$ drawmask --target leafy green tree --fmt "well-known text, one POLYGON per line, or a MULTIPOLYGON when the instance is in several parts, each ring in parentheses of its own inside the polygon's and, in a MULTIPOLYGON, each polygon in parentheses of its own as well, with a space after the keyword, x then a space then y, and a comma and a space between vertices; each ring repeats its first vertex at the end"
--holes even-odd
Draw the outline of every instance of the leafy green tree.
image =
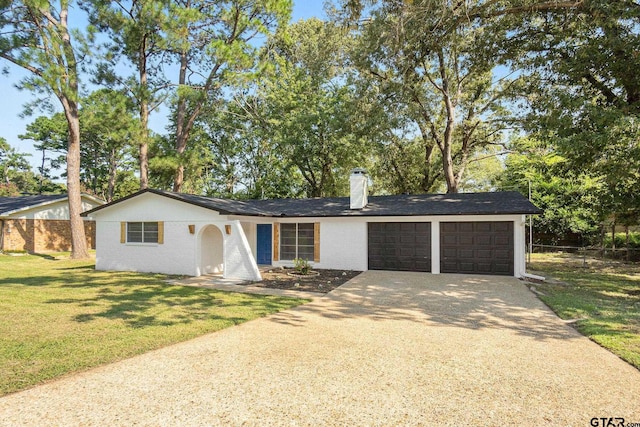
POLYGON ((366 165, 367 155, 366 140, 359 137, 358 129, 363 117, 357 107, 356 93, 349 70, 345 65, 346 51, 350 43, 350 37, 341 27, 315 19, 301 21, 278 33, 268 42, 265 52, 273 65, 261 80, 256 95, 262 104, 265 125, 269 130, 271 142, 286 160, 285 168, 294 166, 305 182, 305 194, 309 197, 333 196, 347 193, 349 170, 354 167, 366 165))
POLYGON ((53 191, 45 184, 57 178, 52 172, 63 167, 65 161, 66 147, 66 141, 68 137, 66 122, 62 114, 56 113, 51 117, 41 116, 37 117, 34 121, 26 126, 26 132, 18 136, 21 140, 30 140, 34 141, 34 148, 41 152, 41 161, 38 169, 40 184, 39 183, 38 193, 45 193, 53 191))
POLYGON ((398 154, 410 153, 418 158, 411 161, 412 165, 421 164, 420 170, 411 173, 414 180, 419 176, 420 188, 410 185, 412 191, 428 192, 438 188, 442 179, 446 184, 447 192, 457 192, 472 159, 477 159, 476 152, 497 153, 502 150, 490 150, 490 146, 501 147, 508 112, 504 104, 513 83, 509 78, 496 79, 494 68, 498 65, 492 58, 476 55, 478 43, 485 35, 482 28, 476 25, 468 18, 464 19, 467 8, 478 7, 482 2, 466 2, 464 7, 457 3, 422 0, 410 2, 379 1, 370 8, 366 23, 362 25, 360 43, 355 52, 354 59, 362 73, 362 79, 369 84, 368 93, 379 93, 380 109, 391 116, 383 122, 387 127, 386 134, 390 136, 390 152, 381 154, 390 156, 384 162, 393 165, 398 154))
POLYGON ((522 120, 524 130, 537 139, 545 141, 557 154, 565 159, 572 174, 586 176, 603 186, 598 198, 602 219, 621 217, 630 218, 640 216, 640 198, 637 189, 640 184, 640 83, 635 70, 640 66, 640 8, 633 2, 621 0, 573 2, 572 7, 522 10, 489 21, 489 31, 499 35, 485 50, 500 55, 503 60, 520 69, 527 82, 522 120))
POLYGON ((18 152, 15 148, 10 146, 4 138, 0 137, 0 178, 3 184, 0 193, 3 195, 17 195, 22 192, 28 192, 30 189, 28 184, 33 184, 34 178, 27 158, 28 154, 18 152))
POLYGON ((503 190, 516 190, 526 195, 531 187, 532 202, 545 211, 542 216, 535 216, 534 223, 535 234, 549 243, 557 244, 568 235, 576 234, 584 237, 583 244, 594 243, 599 235, 602 221, 607 214, 607 209, 601 202, 607 191, 603 181, 573 168, 568 160, 560 155, 551 143, 531 138, 523 137, 513 140, 511 147, 513 151, 507 158, 505 171, 496 178, 496 186, 503 190))
POLYGON ((37 92, 52 93, 59 101, 63 109, 68 129, 67 156, 67 188, 69 207, 72 248, 72 258, 89 258, 83 221, 80 215, 82 211, 80 181, 80 131, 78 110, 79 88, 79 67, 78 58, 85 54, 77 49, 79 43, 82 47, 82 40, 73 40, 68 21, 70 4, 66 0, 58 2, 37 0, 22 0, 0 3, 0 58, 27 70, 31 75, 22 81, 22 87, 37 92))
POLYGON ((266 124, 265 115, 259 99, 255 96, 245 96, 237 94, 230 102, 226 102, 216 108, 209 108, 201 114, 194 128, 194 145, 204 147, 209 155, 202 167, 200 175, 204 193, 212 196, 242 198, 278 198, 299 196, 303 191, 303 179, 293 166, 288 165, 283 154, 272 141, 271 127, 266 124))
POLYGON ((135 120, 133 107, 125 95, 120 92, 107 89, 102 89, 92 93, 84 100, 80 115, 80 121, 84 131, 84 139, 88 142, 82 145, 87 148, 83 152, 83 182, 91 189, 93 193, 101 196, 108 202, 112 201, 116 192, 122 193, 122 189, 118 189, 118 175, 131 176, 134 162, 134 146, 130 143, 135 140, 140 133, 139 122, 135 120))
POLYGON ((164 98, 163 93, 168 84, 163 73, 163 56, 166 52, 166 43, 164 30, 171 18, 168 14, 170 1, 166 0, 135 0, 128 2, 117 2, 97 0, 83 3, 93 25, 110 37, 102 61, 97 68, 96 81, 126 93, 137 107, 139 120, 139 134, 137 134, 140 189, 148 188, 149 177, 149 161, 148 154, 150 137, 149 122, 149 115, 160 106, 164 98), (131 75, 121 70, 128 70, 127 65, 133 68, 131 75))
POLYGON ((33 194, 52 193, 57 194, 65 192, 64 186, 53 182, 50 179, 34 174, 27 159, 30 154, 20 152, 8 144, 5 139, 0 137, 0 181, 0 195, 5 196, 17 196, 21 194, 33 194))
POLYGON ((229 86, 250 78, 259 64, 255 39, 267 35, 287 21, 290 15, 292 6, 291 0, 259 0, 205 1, 179 0, 171 3, 170 14, 174 19, 169 20, 166 30, 168 38, 168 49, 175 57, 179 66, 175 99, 175 149, 178 161, 173 186, 173 191, 181 191, 185 177, 185 154, 194 125, 203 109, 222 96, 229 86))
MULTIPOLYGON (((139 132, 138 123, 128 99, 122 93, 107 89, 100 89, 82 100, 83 107, 79 112, 80 123, 83 129, 80 172, 81 182, 84 189, 110 202, 115 195, 124 193, 118 186, 118 175, 123 174, 127 177, 133 166, 134 149, 131 144, 139 132)), ((56 169, 63 163, 67 153, 66 140, 67 132, 63 116, 58 113, 50 117, 41 116, 27 126, 27 131, 19 138, 33 140, 35 147, 43 152, 43 161, 40 172, 44 180, 49 176, 49 168, 56 169), (54 157, 50 159, 50 168, 46 166, 46 152, 52 153, 54 157)))

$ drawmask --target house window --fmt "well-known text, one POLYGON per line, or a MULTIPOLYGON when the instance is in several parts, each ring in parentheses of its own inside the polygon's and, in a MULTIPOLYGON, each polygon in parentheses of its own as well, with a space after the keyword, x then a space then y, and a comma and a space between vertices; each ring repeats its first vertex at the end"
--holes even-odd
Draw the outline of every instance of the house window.
POLYGON ((127 222, 127 243, 159 243, 159 222, 127 222))
POLYGON ((300 258, 312 261, 315 259, 314 230, 314 223, 282 223, 281 227, 280 260, 292 260, 296 258, 300 258))

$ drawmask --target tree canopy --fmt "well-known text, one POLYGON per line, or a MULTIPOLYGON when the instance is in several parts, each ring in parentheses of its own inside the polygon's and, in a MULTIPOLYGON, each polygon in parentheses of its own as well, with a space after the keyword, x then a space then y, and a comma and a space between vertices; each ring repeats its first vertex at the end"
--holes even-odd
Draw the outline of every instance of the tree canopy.
MULTIPOLYGON (((640 212, 640 78, 640 4, 626 0, 470 0, 462 2, 439 0, 338 0, 324 2, 329 18, 291 22, 292 0, 137 0, 123 3, 100 1, 62 2, 22 1, 0 3, 0 57, 32 73, 19 84, 41 98, 53 95, 61 107, 33 120, 22 136, 35 141, 42 154, 36 174, 25 168, 24 157, 4 142, 0 143, 3 185, 42 190, 59 174, 66 178, 70 195, 82 188, 110 200, 148 186, 187 192, 237 198, 346 196, 350 168, 367 167, 373 179, 372 191, 378 194, 478 191, 515 188, 526 194, 531 185, 533 200, 546 210, 535 227, 547 234, 579 233, 589 239, 599 235, 604 225, 637 223, 640 212), (148 123, 161 111, 167 116, 166 128, 152 132, 148 123)), ((26 105, 29 113, 41 102, 26 105)))

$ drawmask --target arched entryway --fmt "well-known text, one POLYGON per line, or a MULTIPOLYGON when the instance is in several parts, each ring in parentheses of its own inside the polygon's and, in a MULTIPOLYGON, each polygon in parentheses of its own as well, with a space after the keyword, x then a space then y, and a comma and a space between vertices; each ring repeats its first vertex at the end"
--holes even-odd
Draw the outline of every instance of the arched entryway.
POLYGON ((200 235, 200 274, 212 274, 223 273, 224 267, 224 248, 222 231, 213 225, 207 225, 202 231, 200 235))

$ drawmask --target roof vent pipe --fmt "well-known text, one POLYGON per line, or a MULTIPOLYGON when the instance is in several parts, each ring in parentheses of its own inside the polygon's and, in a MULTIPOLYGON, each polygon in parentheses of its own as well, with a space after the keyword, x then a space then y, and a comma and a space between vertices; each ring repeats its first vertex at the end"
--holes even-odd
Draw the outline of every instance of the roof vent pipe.
POLYGON ((361 168, 355 168, 351 170, 350 179, 350 209, 363 209, 368 203, 367 197, 368 191, 368 177, 365 169, 361 168))

